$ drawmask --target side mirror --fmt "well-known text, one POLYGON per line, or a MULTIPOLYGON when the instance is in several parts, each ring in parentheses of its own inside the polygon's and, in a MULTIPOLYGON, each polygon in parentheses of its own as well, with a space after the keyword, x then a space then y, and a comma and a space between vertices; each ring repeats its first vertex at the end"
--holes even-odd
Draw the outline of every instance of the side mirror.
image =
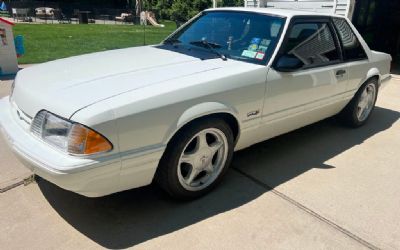
POLYGON ((275 64, 275 68, 277 71, 286 72, 290 72, 295 71, 299 69, 304 65, 302 61, 296 57, 291 55, 287 55, 287 54, 279 57, 275 64))

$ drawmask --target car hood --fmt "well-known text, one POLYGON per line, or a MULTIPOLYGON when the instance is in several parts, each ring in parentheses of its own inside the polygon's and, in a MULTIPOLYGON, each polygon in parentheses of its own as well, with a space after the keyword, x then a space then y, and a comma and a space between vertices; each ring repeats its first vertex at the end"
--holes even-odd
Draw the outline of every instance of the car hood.
POLYGON ((217 60, 201 60, 195 57, 150 46, 108 51, 63 59, 50 62, 30 67, 19 72, 16 78, 12 99, 23 112, 29 116, 34 117, 37 112, 44 109, 64 117, 69 118, 78 110, 98 102, 126 92, 186 76, 206 71, 215 70, 222 67, 223 63, 216 63, 217 60))

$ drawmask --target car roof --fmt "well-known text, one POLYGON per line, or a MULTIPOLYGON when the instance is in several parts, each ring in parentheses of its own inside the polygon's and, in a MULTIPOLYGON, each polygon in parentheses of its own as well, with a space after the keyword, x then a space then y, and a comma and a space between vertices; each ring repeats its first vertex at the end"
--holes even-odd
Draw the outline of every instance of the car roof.
POLYGON ((248 12, 266 14, 274 15, 291 18, 291 17, 298 16, 331 16, 343 18, 345 17, 339 15, 326 13, 321 13, 309 11, 297 10, 289 9, 267 8, 260 8, 238 7, 222 7, 220 8, 208 9, 205 11, 233 11, 248 12))

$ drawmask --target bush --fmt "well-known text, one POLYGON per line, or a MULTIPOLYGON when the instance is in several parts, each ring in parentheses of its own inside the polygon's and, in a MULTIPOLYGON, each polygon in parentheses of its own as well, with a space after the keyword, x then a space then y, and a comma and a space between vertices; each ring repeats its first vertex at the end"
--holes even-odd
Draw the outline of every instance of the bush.
MULTIPOLYGON (((187 21, 201 11, 208 8, 212 8, 212 0, 190 0, 192 1, 184 0, 148 0, 144 2, 144 9, 154 11, 158 19, 169 19, 178 23, 183 23, 187 21)), ((244 6, 244 0, 223 0, 219 2, 219 6, 244 6)))
POLYGON ((172 5, 171 7, 170 16, 171 20, 172 20, 179 23, 187 21, 198 13, 203 10, 211 7, 212 5, 212 0, 195 0, 192 2, 190 2, 186 0, 175 0, 172 5))

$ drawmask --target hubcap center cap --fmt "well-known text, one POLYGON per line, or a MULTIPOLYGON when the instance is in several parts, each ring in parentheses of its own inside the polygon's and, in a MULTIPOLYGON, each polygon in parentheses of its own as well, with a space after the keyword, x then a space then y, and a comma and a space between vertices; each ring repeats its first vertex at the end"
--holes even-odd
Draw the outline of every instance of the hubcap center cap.
POLYGON ((207 168, 211 162, 212 160, 212 155, 211 151, 207 149, 204 149, 199 152, 197 158, 196 156, 195 165, 194 167, 199 170, 203 170, 207 168))

